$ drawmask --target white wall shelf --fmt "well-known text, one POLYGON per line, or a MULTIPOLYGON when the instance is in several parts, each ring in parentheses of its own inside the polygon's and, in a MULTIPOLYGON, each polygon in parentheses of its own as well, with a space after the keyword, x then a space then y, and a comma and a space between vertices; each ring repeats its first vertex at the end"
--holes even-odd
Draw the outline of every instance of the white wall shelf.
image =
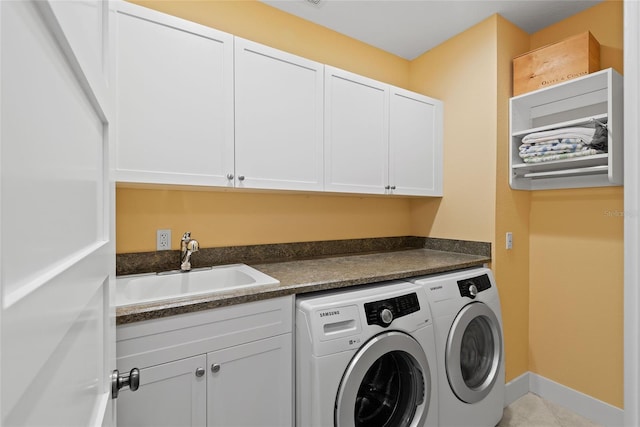
POLYGON ((622 76, 613 69, 606 69, 586 76, 550 87, 511 98, 510 103, 510 184, 513 189, 531 190, 591 187, 623 185, 623 105, 622 76), (597 123, 606 124, 608 133, 608 153, 537 163, 525 163, 519 156, 519 148, 523 137, 531 133, 577 126, 588 127, 595 127, 597 123))

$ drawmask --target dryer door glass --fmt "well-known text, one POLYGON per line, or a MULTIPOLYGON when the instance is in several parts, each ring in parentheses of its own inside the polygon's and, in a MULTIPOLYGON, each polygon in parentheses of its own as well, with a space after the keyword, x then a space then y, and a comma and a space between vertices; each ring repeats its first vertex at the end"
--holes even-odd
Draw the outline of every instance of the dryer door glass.
POLYGON ((452 324, 447 341, 445 356, 445 368, 450 387, 456 396, 461 400, 468 403, 479 402, 490 393, 497 379, 502 355, 502 338, 501 329, 497 317, 485 303, 476 302, 467 305, 459 312, 452 324))
POLYGON ((431 387, 430 369, 424 351, 415 339, 403 333, 393 331, 377 335, 360 348, 351 361, 342 379, 336 400, 335 423, 336 427, 353 426, 357 427, 372 426, 404 427, 411 425, 422 425, 428 413, 431 387))
POLYGON ((488 320, 484 315, 473 319, 465 329, 462 339, 460 353, 460 365, 464 381, 468 387, 474 389, 480 387, 486 380, 491 373, 492 363, 496 356, 494 353, 496 348, 492 331, 488 320))
POLYGON ((357 393, 354 418, 354 426, 401 426, 406 425, 407 420, 411 421, 420 400, 422 400, 423 379, 414 359, 406 353, 401 351, 393 351, 386 354, 377 359, 364 376, 357 393))

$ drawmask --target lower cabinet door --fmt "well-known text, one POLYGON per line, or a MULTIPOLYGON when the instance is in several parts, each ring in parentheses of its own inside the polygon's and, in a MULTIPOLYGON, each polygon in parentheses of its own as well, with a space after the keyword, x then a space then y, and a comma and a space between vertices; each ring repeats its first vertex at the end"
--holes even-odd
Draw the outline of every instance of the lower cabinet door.
POLYGON ((280 427, 291 426, 293 417, 292 370, 292 337, 290 333, 213 352, 207 354, 208 375, 207 412, 208 426, 215 427, 243 426, 280 427))
POLYGON ((138 391, 132 392, 128 389, 122 389, 117 400, 117 423, 118 427, 139 426, 159 427, 192 426, 206 426, 206 355, 196 356, 146 368, 140 369, 140 383, 138 391))

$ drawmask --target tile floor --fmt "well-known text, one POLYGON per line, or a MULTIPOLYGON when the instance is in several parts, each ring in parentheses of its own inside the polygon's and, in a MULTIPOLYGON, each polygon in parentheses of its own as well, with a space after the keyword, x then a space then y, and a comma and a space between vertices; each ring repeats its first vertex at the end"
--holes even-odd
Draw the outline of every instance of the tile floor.
POLYGON ((599 427, 599 425, 594 423, 589 420, 578 415, 567 409, 545 400, 534 394, 529 393, 514 402, 505 409, 503 418, 497 427, 599 427))

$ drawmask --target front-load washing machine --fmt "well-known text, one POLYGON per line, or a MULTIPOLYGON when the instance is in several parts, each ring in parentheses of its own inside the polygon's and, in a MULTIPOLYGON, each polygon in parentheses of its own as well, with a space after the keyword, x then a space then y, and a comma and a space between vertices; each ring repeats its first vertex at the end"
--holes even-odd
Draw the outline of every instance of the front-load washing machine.
POLYGON ((296 426, 373 427, 379 426, 398 427, 438 426, 438 393, 433 322, 426 295, 421 287, 408 282, 392 281, 374 285, 360 286, 356 289, 323 292, 297 297, 296 304, 296 426))
POLYGON ((439 380, 439 425, 444 426, 463 426, 484 427, 495 426, 503 416, 505 386, 504 381, 504 356, 501 308, 497 289, 491 270, 484 268, 475 268, 469 270, 411 279, 411 281, 424 287, 434 319, 439 380))

